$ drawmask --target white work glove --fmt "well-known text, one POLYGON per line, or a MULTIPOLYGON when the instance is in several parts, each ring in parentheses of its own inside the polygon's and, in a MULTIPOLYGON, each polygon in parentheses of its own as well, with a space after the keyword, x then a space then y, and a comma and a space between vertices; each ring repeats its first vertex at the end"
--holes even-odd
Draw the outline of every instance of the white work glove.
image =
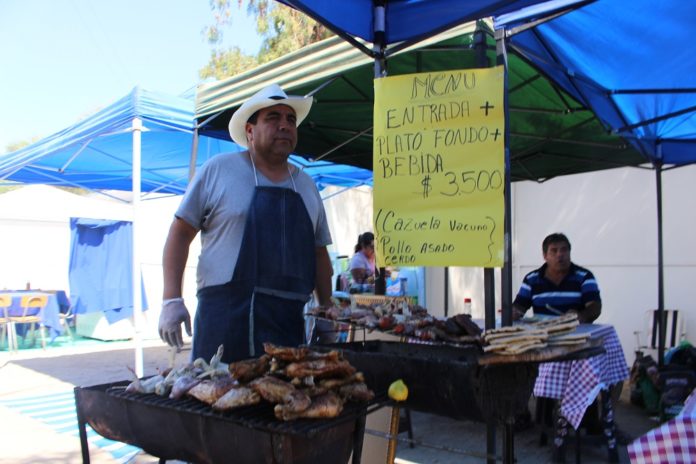
POLYGON ((181 323, 184 323, 187 334, 192 336, 190 316, 182 298, 165 299, 162 304, 162 309, 160 314, 158 327, 160 338, 169 345, 177 348, 177 353, 183 345, 183 340, 181 328, 181 323))

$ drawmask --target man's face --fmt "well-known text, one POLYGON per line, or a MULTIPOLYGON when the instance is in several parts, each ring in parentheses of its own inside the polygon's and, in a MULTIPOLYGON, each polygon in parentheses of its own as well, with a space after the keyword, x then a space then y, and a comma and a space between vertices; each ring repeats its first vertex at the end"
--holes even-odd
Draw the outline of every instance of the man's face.
POLYGON ((564 242, 553 242, 548 245, 547 251, 542 254, 549 270, 556 272, 563 271, 567 271, 570 267, 570 248, 568 244, 564 242))
POLYGON ((246 131, 249 148, 253 150, 254 154, 271 159, 279 157, 285 160, 290 153, 295 149, 297 142, 297 129, 296 125, 297 121, 294 110, 288 106, 280 104, 259 110, 256 124, 246 123, 246 131))

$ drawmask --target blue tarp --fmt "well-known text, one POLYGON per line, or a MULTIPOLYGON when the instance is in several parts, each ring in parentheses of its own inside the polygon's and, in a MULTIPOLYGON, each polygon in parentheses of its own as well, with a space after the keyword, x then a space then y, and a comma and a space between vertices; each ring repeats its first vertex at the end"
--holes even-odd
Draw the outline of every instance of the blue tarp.
MULTIPOLYGON (((493 17, 497 29, 505 29, 511 47, 552 79, 556 84, 594 112, 608 130, 623 137, 655 164, 683 165, 696 162, 696 57, 691 42, 696 21, 696 2, 677 0, 557 0, 550 1, 439 0, 385 0, 385 43, 395 49, 403 46, 400 41, 412 42, 470 20, 493 17), (520 34, 513 28, 549 18, 520 34)), ((322 0, 279 0, 309 15, 364 51, 371 51, 352 37, 357 37, 374 43, 374 0, 346 0, 342 2, 326 2, 322 0)))
MULTIPOLYGON (((598 0, 524 32, 512 36, 511 47, 547 75, 568 93, 593 111, 609 130, 623 137, 655 163, 682 165, 696 162, 696 53, 691 45, 696 24, 696 2, 672 0, 598 0)), ((501 17, 496 23, 497 28, 510 28, 524 23, 524 14, 520 17, 501 17)))
MULTIPOLYGON (((132 190, 132 120, 137 117, 141 119, 144 127, 141 140, 141 191, 182 194, 187 186, 193 140, 194 118, 194 104, 191 100, 136 88, 130 94, 80 122, 23 149, 0 156, 0 180, 28 183, 81 187, 91 189, 132 190)), ((323 185, 353 186, 362 184, 368 179, 371 186, 371 172, 357 168, 326 163, 311 163, 299 157, 293 157, 292 161, 303 166, 307 173, 323 185)), ((198 138, 197 166, 219 153, 239 151, 239 147, 232 142, 202 135, 198 138)))
MULTIPOLYGON (((71 301, 76 314, 90 313, 99 311, 103 312, 108 322, 112 323, 133 316, 132 271, 132 261, 133 247, 131 222, 80 218, 70 218, 71 234, 71 245, 69 269, 69 280, 71 291, 71 301)), ((142 303, 143 310, 147 309, 145 290, 141 279, 142 303)))
MULTIPOLYGON (((385 0, 385 44, 391 44, 404 41, 412 42, 429 37, 463 23, 482 18, 516 11, 527 6, 537 4, 540 0, 410 0, 385 0)), ((330 2, 323 0, 280 0, 284 3, 305 13, 338 34, 347 37, 358 37, 369 42, 375 43, 373 12, 375 0, 357 0, 330 2)))

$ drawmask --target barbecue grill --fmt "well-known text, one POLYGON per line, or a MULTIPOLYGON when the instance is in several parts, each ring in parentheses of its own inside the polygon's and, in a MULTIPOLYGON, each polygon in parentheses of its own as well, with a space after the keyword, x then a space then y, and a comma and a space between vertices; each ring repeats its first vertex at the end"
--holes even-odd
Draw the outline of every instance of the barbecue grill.
POLYGON ((207 405, 191 398, 175 400, 153 394, 125 393, 128 381, 86 387, 75 387, 75 395, 82 450, 83 463, 88 464, 90 460, 85 425, 89 424, 99 434, 110 439, 131 444, 163 460, 175 459, 198 463, 221 463, 226 462, 284 464, 327 464, 346 463, 353 451, 353 464, 359 463, 366 415, 389 402, 384 392, 369 403, 347 402, 340 416, 333 419, 314 420, 306 419, 284 422, 275 418, 272 405, 266 402, 225 412, 214 411, 207 405))
POLYGON ((403 379, 409 389, 409 396, 403 406, 419 411, 460 419, 480 421, 503 421, 526 408, 537 374, 537 363, 517 363, 480 365, 479 361, 482 356, 478 347, 474 345, 451 346, 440 344, 418 344, 373 340, 364 342, 354 342, 323 346, 313 346, 314 350, 331 349, 341 349, 344 358, 365 375, 366 384, 377 391, 385 391, 395 379, 403 379))

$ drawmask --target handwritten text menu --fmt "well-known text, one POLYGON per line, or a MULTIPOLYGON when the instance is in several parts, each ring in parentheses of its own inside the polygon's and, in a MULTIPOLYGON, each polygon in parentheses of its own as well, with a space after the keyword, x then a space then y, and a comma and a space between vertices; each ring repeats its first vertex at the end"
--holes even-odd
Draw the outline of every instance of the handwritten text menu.
POLYGON ((499 267, 503 264, 504 166, 504 142, 503 67, 485 68, 402 75, 375 79, 373 168, 374 174, 374 217, 377 240, 377 257, 379 266, 466 266, 499 267))

